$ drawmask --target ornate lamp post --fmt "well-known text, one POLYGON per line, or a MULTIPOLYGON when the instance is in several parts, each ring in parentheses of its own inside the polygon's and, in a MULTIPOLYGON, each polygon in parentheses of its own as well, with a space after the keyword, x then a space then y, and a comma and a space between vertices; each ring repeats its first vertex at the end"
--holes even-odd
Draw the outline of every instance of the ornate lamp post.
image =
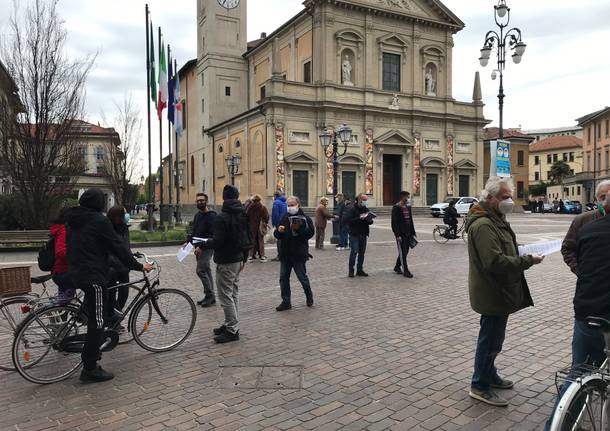
MULTIPOLYGON (((335 211, 337 206, 336 197, 338 193, 338 157, 345 155, 347 151, 347 144, 351 141, 352 133, 352 129, 344 124, 333 133, 329 132, 327 128, 325 128, 320 136, 320 143, 328 159, 332 158, 333 172, 333 214, 335 211), (339 153, 339 140, 343 147, 341 153, 339 153)), ((331 244, 338 244, 338 223, 333 222, 333 233, 331 239, 331 244)))
POLYGON ((483 47, 480 51, 482 56, 479 59, 481 66, 484 67, 488 64, 492 50, 496 47, 497 53, 497 67, 492 73, 491 77, 495 80, 498 74, 500 78, 498 100, 499 98, 499 139, 503 139, 503 105, 505 95, 503 85, 503 72, 506 62, 507 49, 513 51, 512 57, 514 64, 519 64, 526 49, 526 44, 522 41, 521 30, 515 27, 506 31, 510 21, 510 9, 506 4, 506 0, 499 0, 498 4, 494 6, 495 12, 494 16, 496 25, 499 27, 499 33, 493 30, 489 31, 486 35, 483 47))
POLYGON ((234 178, 235 180, 235 176, 239 171, 240 164, 241 160, 241 156, 239 154, 237 155, 230 155, 226 156, 225 160, 226 162, 229 174, 231 177, 231 185, 235 185, 234 178))

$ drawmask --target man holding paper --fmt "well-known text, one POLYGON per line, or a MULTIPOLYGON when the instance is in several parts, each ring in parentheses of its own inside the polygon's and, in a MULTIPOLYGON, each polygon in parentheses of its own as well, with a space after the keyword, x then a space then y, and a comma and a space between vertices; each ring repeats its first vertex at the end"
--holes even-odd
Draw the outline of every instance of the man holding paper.
POLYGON ((473 398, 494 406, 508 406, 508 401, 497 394, 493 389, 511 389, 514 383, 500 377, 495 366, 495 359, 502 349, 509 315, 529 306, 534 306, 523 272, 533 265, 542 263, 543 257, 527 255, 519 256, 515 233, 506 219, 506 214, 512 212, 514 205, 512 198, 513 189, 512 180, 508 178, 491 177, 486 184, 479 203, 472 208, 468 216, 469 286, 470 303, 473 310, 481 315, 480 328, 474 363, 474 370, 469 394, 473 398))
POLYGON ((348 274, 349 277, 354 277, 354 265, 356 265, 356 275, 367 277, 368 275, 363 268, 368 237, 370 232, 369 226, 373 224, 373 220, 376 216, 368 209, 368 196, 365 194, 361 194, 356 197, 356 202, 346 210, 345 219, 349 227, 350 252, 348 274))
MULTIPOLYGON (((203 307, 209 307, 215 304, 216 300, 213 277, 211 267, 211 262, 214 252, 212 249, 205 249, 203 241, 194 242, 195 251, 194 251, 197 261, 197 265, 196 272, 202 283, 204 296, 197 304, 203 307)), ((198 211, 194 217, 193 226, 192 237, 189 237, 189 242, 193 242, 193 238, 208 239, 213 237, 213 227, 217 213, 207 207, 208 197, 205 193, 197 193, 196 198, 196 204, 198 211)))

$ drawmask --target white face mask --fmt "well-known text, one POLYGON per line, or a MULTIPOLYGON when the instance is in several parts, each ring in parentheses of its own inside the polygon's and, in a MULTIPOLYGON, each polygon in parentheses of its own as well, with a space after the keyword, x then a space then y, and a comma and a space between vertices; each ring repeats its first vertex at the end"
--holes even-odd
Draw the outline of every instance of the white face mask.
POLYGON ((296 206, 291 206, 287 208, 287 210, 288 214, 292 215, 296 215, 298 212, 299 208, 296 206))
POLYGON ((407 198, 406 206, 411 207, 412 205, 412 201, 410 197, 408 200, 407 198))
POLYGON ((500 213, 505 215, 513 212, 514 207, 514 203, 511 197, 508 199, 500 201, 498 209, 500 213))
POLYGON ((367 208, 368 208, 368 201, 361 201, 361 206, 367 208))

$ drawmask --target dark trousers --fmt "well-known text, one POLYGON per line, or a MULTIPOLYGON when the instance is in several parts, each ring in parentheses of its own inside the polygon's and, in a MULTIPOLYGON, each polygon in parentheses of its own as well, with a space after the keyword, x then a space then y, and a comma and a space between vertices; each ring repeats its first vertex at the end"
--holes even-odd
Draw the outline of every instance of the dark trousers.
POLYGON ((280 268, 280 282, 282 302, 285 304, 291 304, 291 298, 290 277, 293 269, 303 288, 306 298, 310 300, 313 296, 308 276, 306 270, 306 261, 300 261, 282 260, 280 268))
POLYGON ((323 248, 325 236, 325 231, 326 227, 317 227, 316 225, 315 230, 315 246, 318 250, 319 249, 323 248))
MULTIPOLYGON (((129 287, 126 286, 108 290, 108 308, 108 313, 113 314, 113 309, 116 309, 118 311, 122 311, 126 304, 129 296, 129 287)), ((128 272, 123 272, 119 273, 114 273, 111 282, 108 286, 113 286, 117 284, 122 284, 127 283, 130 281, 128 272)))
POLYGON ((355 263, 356 265, 357 271, 362 271, 364 262, 367 243, 367 235, 354 235, 350 234, 349 238, 350 244, 349 269, 350 272, 353 272, 355 263))
POLYGON ((407 258, 410 248, 409 246, 410 242, 410 237, 404 234, 400 234, 400 241, 397 241, 397 246, 399 249, 399 255, 396 261, 395 268, 398 269, 403 268, 405 272, 408 271, 408 267, 407 258))
POLYGON ((339 223, 339 241, 338 246, 344 248, 348 247, 349 227, 348 225, 343 223, 339 223))
POLYGON ((107 313, 108 304, 107 297, 107 289, 99 285, 86 285, 79 288, 84 291, 84 310, 87 315, 88 319, 87 335, 82 354, 83 365, 86 370, 91 370, 96 369, 97 361, 101 359, 101 355, 100 346, 103 339, 104 329, 104 317, 107 313))
POLYGON ((498 379, 497 370, 495 366, 495 360, 497 356, 501 351, 505 337, 508 316, 490 316, 482 315, 480 319, 480 330, 477 342, 477 347, 475 355, 474 368, 471 385, 473 388, 486 391, 491 389, 491 384, 498 379))
POLYGON ((450 237, 455 237, 457 236, 458 224, 457 222, 451 222, 453 223, 448 223, 449 227, 448 232, 450 237))
MULTIPOLYGON (((605 343, 602 333, 597 329, 589 327, 585 322, 575 319, 574 326, 572 344, 572 367, 584 364, 591 365, 595 365, 599 366, 606 358, 604 351, 605 343)), ((562 396, 568 388, 570 383, 566 382, 560 387, 559 394, 555 402, 553 413, 562 396)), ((545 430, 550 429, 552 419, 551 415, 545 426, 545 430)), ((578 406, 574 406, 575 410, 579 410, 578 406)))
POLYGON ((59 303, 63 305, 67 303, 70 299, 74 297, 76 293, 76 288, 70 276, 66 273, 57 273, 53 274, 53 278, 54 283, 58 286, 58 291, 59 303))

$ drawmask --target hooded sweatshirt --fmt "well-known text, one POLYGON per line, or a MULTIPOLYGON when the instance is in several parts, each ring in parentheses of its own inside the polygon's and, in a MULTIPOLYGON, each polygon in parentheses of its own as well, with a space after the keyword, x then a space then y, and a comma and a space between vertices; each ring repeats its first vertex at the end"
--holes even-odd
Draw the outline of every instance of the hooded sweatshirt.
POLYGON ((98 189, 88 189, 79 200, 80 206, 69 211, 67 218, 67 245, 68 269, 71 276, 77 286, 94 285, 106 286, 108 282, 109 263, 109 255, 113 253, 128 269, 142 271, 143 265, 134 258, 129 249, 115 231, 109 219, 102 214, 104 203, 104 193, 98 189))

